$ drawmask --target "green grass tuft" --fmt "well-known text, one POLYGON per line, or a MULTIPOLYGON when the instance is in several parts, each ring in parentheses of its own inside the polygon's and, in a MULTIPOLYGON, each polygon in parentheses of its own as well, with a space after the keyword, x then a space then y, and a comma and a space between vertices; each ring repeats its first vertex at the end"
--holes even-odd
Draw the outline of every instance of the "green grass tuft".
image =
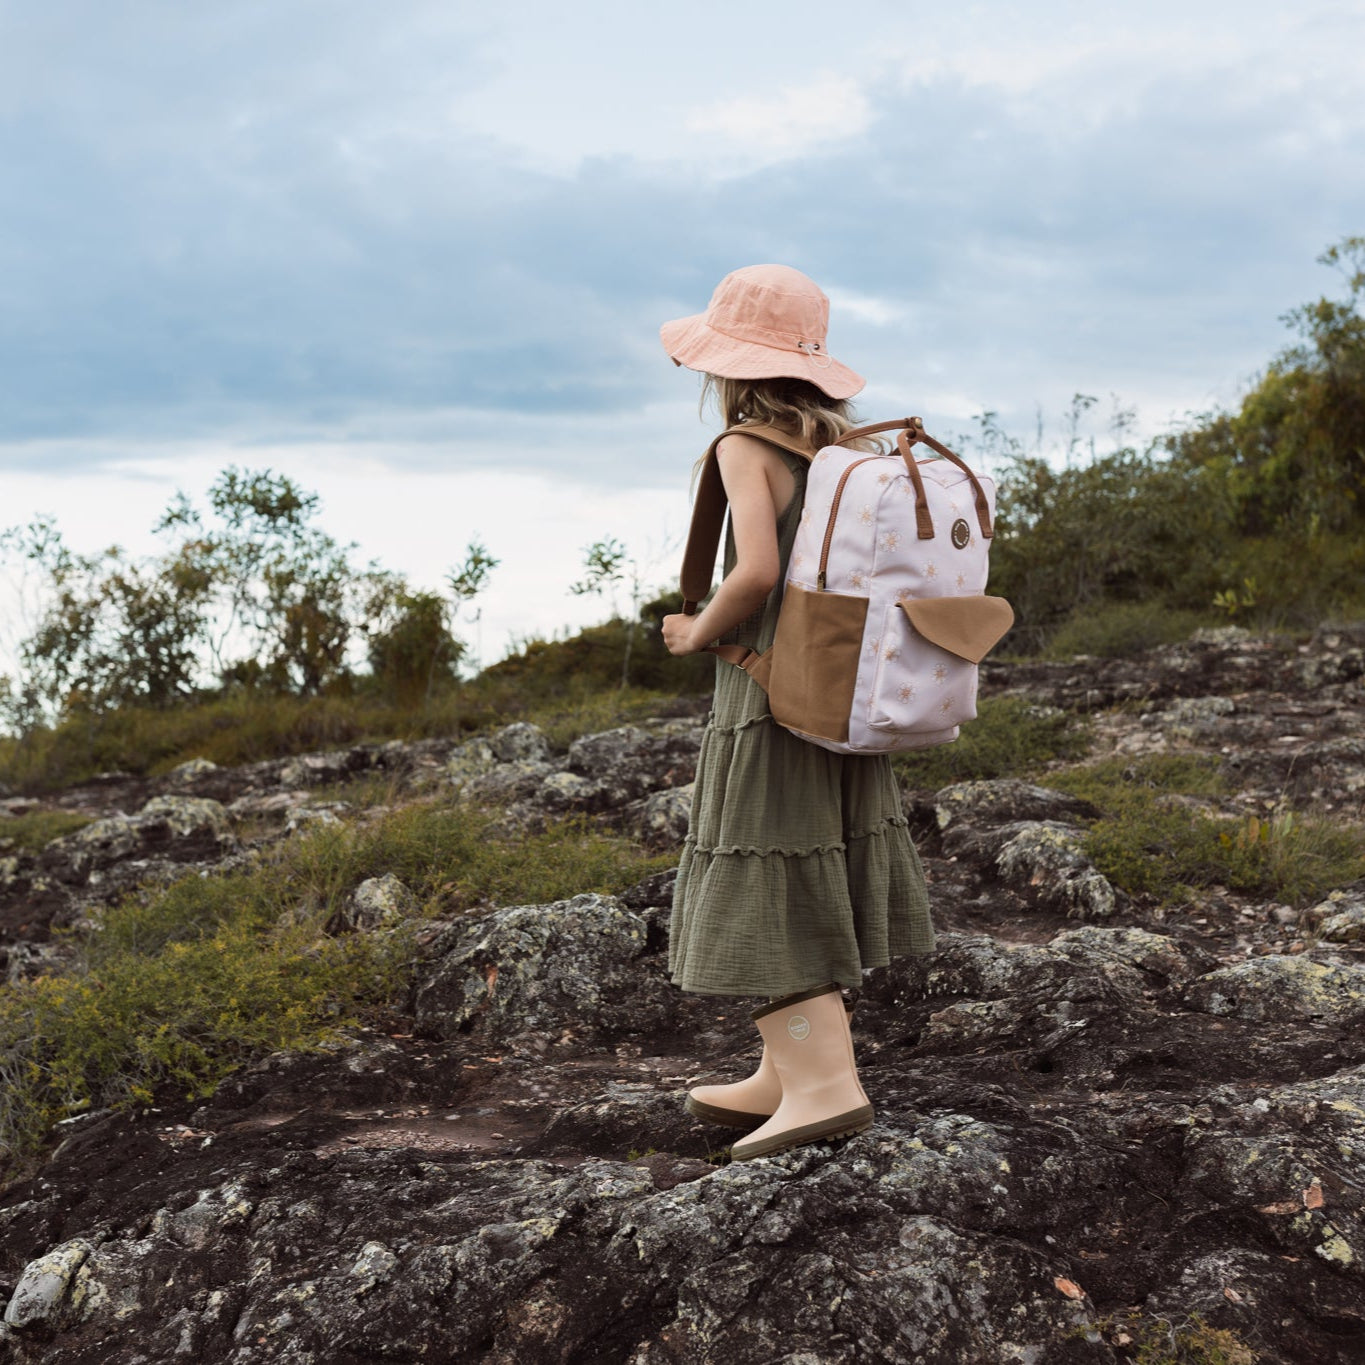
POLYGON ((1089 750, 1089 722, 1054 708, 1039 706, 1016 697, 986 698, 979 703, 977 719, 963 725, 958 741, 926 750, 895 755, 892 762, 903 786, 935 790, 955 782, 1018 776, 1059 760, 1080 758, 1089 750))
POLYGON ((0 854, 7 852, 38 852, 52 840, 75 831, 92 822, 91 816, 63 810, 34 810, 23 815, 0 820, 0 854))
POLYGON ((1046 652, 1048 658, 1062 659, 1081 654, 1110 658, 1130 658, 1158 646, 1180 642, 1201 626, 1220 624, 1211 613, 1177 609, 1158 601, 1110 602, 1098 607, 1078 610, 1062 623, 1048 641, 1046 652))

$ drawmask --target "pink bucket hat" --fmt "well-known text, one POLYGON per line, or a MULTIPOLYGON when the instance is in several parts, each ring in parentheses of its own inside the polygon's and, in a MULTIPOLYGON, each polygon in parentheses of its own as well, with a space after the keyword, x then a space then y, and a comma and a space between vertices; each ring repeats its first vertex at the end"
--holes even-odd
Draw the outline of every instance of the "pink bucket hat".
POLYGON ((862 390, 866 380, 829 356, 825 350, 830 300, 807 275, 787 266, 758 264, 733 271, 718 284, 706 312, 665 323, 659 331, 665 348, 677 365, 725 377, 746 379, 788 377, 808 380, 832 398, 846 400, 862 390))

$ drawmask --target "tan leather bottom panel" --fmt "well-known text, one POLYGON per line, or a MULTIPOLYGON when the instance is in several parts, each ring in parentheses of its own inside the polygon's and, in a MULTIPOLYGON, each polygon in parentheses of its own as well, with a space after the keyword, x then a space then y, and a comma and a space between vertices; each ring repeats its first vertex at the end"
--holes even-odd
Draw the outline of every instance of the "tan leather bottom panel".
POLYGON ((777 627, 769 689, 770 707, 775 720, 805 733, 837 742, 846 742, 868 607, 868 598, 808 590, 790 583, 786 590, 777 627))

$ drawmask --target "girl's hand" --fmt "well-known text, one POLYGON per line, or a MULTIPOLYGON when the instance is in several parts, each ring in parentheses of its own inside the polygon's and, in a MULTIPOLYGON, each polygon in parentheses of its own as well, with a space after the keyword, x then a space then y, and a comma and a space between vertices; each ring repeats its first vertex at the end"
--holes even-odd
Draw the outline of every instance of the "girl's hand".
POLYGON ((698 618, 694 616, 681 614, 673 614, 662 617, 661 627, 664 643, 671 655, 684 656, 701 652, 702 644, 694 641, 694 628, 698 618))

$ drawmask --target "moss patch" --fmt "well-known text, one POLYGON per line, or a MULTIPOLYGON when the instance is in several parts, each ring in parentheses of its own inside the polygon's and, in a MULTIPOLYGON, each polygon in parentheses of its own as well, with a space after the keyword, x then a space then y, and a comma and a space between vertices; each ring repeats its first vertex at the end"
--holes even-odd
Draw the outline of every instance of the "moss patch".
POLYGON ((1179 1320, 1149 1316, 1135 1309, 1122 1314, 1102 1316, 1071 1329, 1074 1336, 1090 1341, 1100 1338, 1124 1351, 1124 1358, 1134 1360, 1139 1365, 1255 1365, 1260 1356, 1232 1330, 1213 1326, 1198 1312, 1179 1320))

